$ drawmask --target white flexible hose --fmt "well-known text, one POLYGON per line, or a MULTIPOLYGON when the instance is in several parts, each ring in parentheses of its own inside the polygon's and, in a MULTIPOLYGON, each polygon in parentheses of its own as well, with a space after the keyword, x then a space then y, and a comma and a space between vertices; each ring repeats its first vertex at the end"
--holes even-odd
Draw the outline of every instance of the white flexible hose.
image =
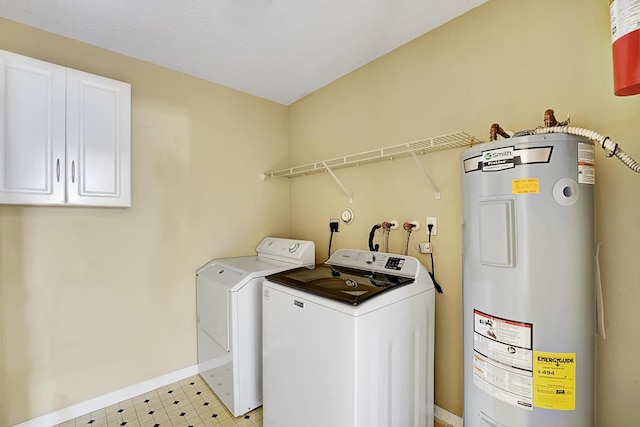
POLYGON ((557 126, 555 127, 542 127, 532 130, 536 134, 563 133, 586 137, 587 138, 598 143, 607 153, 607 157, 615 156, 634 172, 640 173, 640 164, 628 155, 615 143, 607 136, 604 136, 594 131, 586 129, 570 126, 557 126))

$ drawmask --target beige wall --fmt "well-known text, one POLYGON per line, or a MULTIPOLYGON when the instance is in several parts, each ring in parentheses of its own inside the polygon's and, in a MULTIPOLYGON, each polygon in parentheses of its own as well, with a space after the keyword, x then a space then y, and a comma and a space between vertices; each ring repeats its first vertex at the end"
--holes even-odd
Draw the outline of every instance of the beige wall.
MULTIPOLYGON (((608 6, 607 0, 535 1, 494 0, 348 75, 290 106, 291 166, 313 162, 461 130, 486 140, 491 123, 498 122, 505 128, 516 131, 541 126, 545 108, 554 108, 560 121, 571 113, 572 124, 610 135, 629 154, 640 161, 640 96, 622 98, 613 96, 608 6)), ((355 221, 333 236, 333 249, 351 247, 366 249, 370 226, 383 220, 418 221, 424 224, 425 216, 438 216, 439 234, 434 240, 437 279, 446 293, 437 296, 435 403, 455 414, 462 415, 462 364, 460 154, 460 149, 425 155, 419 158, 439 186, 443 197, 436 201, 433 189, 411 157, 335 171, 354 199, 352 204, 327 173, 291 179, 291 207, 292 233, 316 240, 318 261, 326 260, 329 236, 328 221, 346 207, 354 209, 355 221)), ((602 243, 601 258, 607 340, 597 337, 597 426, 634 425, 640 417, 640 366, 637 362, 640 342, 635 314, 640 296, 640 277, 637 266, 640 242, 640 177, 615 159, 607 159, 599 148, 597 153, 596 220, 598 242, 602 243)), ((403 251, 405 234, 399 231, 391 234, 391 251, 403 251)), ((413 234, 411 242, 426 241, 424 229, 413 234)), ((427 264, 428 257, 409 251, 427 264)))
MULTIPOLYGON (((0 355, 0 424, 14 424, 196 363, 194 270, 211 258, 249 253, 262 236, 285 234, 316 240, 318 262, 326 259, 329 238, 328 221, 346 207, 354 209, 356 220, 334 236, 333 248, 366 248, 370 226, 383 220, 421 221, 428 215, 438 217, 439 236, 434 237, 437 277, 446 293, 437 296, 436 365, 436 404, 458 415, 462 413, 461 231, 459 149, 419 157, 443 193, 439 201, 416 163, 409 158, 336 171, 355 199, 352 204, 327 174, 263 182, 256 179, 259 172, 407 142, 460 130, 485 139, 493 121, 515 131, 541 125, 543 110, 554 107, 559 119, 571 113, 573 124, 608 134, 632 156, 639 160, 640 96, 621 98, 613 96, 607 1, 518 1, 494 0, 364 67, 287 108, 168 70, 0 19, 0 48, 133 83, 133 207, 129 209, 65 208, 0 206, 0 280, 2 348, 0 355)), ((640 223, 637 216, 640 178, 615 159, 607 159, 598 150, 597 236, 600 243, 607 340, 597 339, 598 426, 631 425, 640 417, 640 367, 636 362, 640 347, 634 314, 640 297, 640 276, 634 267, 640 248, 640 223)), ((403 252, 404 233, 391 234, 390 251, 403 252)), ((425 240, 424 228, 412 235, 411 243, 425 240)), ((410 250, 424 263, 429 259, 410 250)))
POLYGON ((253 254, 260 239, 267 235, 289 235, 289 184, 285 181, 260 181, 259 173, 288 163, 288 108, 191 77, 8 21, 0 19, 0 48, 131 83, 132 87, 132 208, 126 209, 55 207, 0 206, 0 397, 0 426, 11 425, 195 364, 196 360, 195 303, 195 270, 212 258, 253 254))

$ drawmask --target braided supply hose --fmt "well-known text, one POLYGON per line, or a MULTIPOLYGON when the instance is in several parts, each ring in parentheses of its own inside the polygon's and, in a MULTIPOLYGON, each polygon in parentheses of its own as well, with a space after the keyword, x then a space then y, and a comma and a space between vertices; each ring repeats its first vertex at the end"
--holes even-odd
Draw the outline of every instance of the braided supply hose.
POLYGON ((403 223, 403 228, 406 232, 405 245, 405 250, 404 255, 408 255, 409 244, 410 238, 412 231, 415 226, 414 224, 407 222, 403 223))
POLYGON ((636 161, 628 155, 620 148, 618 144, 613 142, 608 136, 604 136, 594 131, 582 128, 570 126, 553 126, 549 127, 542 127, 531 130, 535 134, 563 133, 585 137, 599 144, 605 150, 607 157, 611 157, 615 156, 630 169, 637 173, 640 173, 640 163, 636 161))
POLYGON ((384 235, 384 252, 388 254, 389 236, 392 225, 390 222, 384 221, 381 223, 381 227, 383 231, 384 235))

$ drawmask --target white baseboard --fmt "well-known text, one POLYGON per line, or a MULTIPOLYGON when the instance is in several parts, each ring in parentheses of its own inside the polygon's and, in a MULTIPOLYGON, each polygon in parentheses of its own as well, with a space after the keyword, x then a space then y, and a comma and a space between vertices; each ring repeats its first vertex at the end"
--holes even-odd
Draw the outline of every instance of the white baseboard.
MULTIPOLYGON (((80 403, 24 422, 13 426, 14 427, 51 427, 49 426, 60 424, 88 413, 101 409, 154 390, 165 385, 171 384, 194 375, 198 374, 198 365, 192 365, 192 366, 157 377, 80 403)), ((434 416, 454 427, 463 427, 463 419, 457 416, 436 405, 434 405, 434 416)))
POLYGON ((463 419, 455 415, 436 405, 434 407, 434 413, 435 417, 449 424, 453 427, 463 427, 463 419))
POLYGON ((60 424, 83 415, 112 405, 154 390, 165 385, 171 384, 194 375, 198 374, 198 368, 196 364, 183 369, 176 371, 130 386, 121 389, 77 404, 24 422, 16 425, 13 427, 50 427, 54 425, 60 424))

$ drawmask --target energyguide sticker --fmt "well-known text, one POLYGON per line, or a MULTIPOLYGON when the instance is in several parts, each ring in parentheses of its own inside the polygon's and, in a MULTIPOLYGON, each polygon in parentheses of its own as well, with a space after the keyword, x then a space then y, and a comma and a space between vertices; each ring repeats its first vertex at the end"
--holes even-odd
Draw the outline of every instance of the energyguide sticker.
POLYGON ((555 353, 536 351, 534 353, 534 406, 541 408, 555 410, 575 410, 576 390, 576 353, 555 353))

